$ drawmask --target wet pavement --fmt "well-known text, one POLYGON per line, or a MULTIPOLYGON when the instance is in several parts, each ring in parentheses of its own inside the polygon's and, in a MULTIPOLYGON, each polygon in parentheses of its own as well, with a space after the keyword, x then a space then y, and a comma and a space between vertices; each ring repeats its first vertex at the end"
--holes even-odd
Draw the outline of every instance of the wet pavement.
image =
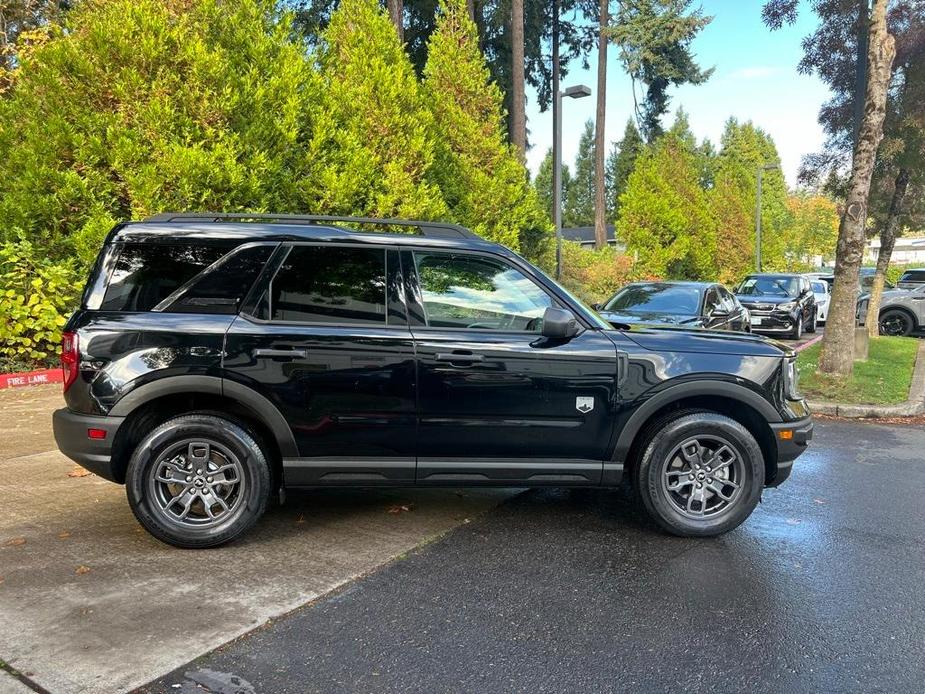
POLYGON ((925 528, 925 430, 920 426, 888 426, 831 421, 819 421, 816 440, 783 488, 766 491, 762 504, 741 528, 717 539, 690 540, 664 536, 642 517, 624 491, 528 491, 442 539, 188 665, 145 689, 154 692, 232 692, 513 691, 922 692, 925 679, 925 528))

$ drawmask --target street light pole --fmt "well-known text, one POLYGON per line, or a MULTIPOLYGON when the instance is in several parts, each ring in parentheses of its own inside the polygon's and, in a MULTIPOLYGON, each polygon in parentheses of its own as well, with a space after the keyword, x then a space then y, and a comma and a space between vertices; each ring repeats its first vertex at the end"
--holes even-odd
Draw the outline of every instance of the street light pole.
POLYGON ((761 221, 761 212, 762 184, 763 172, 773 170, 778 167, 773 164, 770 164, 757 167, 757 183, 756 206, 756 271, 760 273, 762 268, 761 245, 761 236, 762 232, 761 221))
POLYGON ((561 91, 556 90, 553 116, 554 124, 553 157, 553 219, 556 236, 556 265, 555 276, 558 281, 561 271, 561 245, 562 241, 561 234, 562 229, 561 210, 562 202, 561 198, 562 136, 562 97, 581 98, 591 95, 591 89, 584 85, 576 85, 561 91))

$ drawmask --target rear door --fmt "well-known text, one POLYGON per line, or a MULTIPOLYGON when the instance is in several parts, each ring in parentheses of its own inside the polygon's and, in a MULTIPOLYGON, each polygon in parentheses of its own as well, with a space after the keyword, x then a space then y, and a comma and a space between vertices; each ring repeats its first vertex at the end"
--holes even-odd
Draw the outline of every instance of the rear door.
POLYGON ((400 291, 401 277, 398 251, 371 244, 285 243, 267 267, 266 275, 226 334, 225 377, 254 389, 269 399, 284 416, 293 432, 299 456, 283 460, 286 485, 295 486, 354 484, 405 484, 413 482, 416 428, 414 350, 400 291))
POLYGON ((419 435, 417 481, 424 484, 468 483, 473 484, 600 484, 605 448, 611 433, 616 406, 617 358, 615 345, 601 330, 586 330, 570 340, 549 341, 541 336, 543 312, 558 302, 547 290, 506 258, 487 253, 437 250, 407 250, 401 255, 408 282, 406 293, 418 361, 419 435))

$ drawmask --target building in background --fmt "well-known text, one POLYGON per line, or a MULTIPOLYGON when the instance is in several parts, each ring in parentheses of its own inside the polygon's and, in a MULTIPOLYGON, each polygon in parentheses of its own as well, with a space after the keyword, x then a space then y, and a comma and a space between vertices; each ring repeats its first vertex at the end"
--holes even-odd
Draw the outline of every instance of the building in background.
MULTIPOLYGON (((579 227, 563 228, 561 233, 564 240, 578 243, 582 246, 588 248, 593 248, 595 244, 595 230, 593 225, 579 227)), ((615 227, 611 224, 606 225, 607 243, 621 252, 626 252, 625 244, 616 240, 615 235, 615 227)))
MULTIPOLYGON (((891 264, 896 265, 919 264, 925 265, 925 236, 919 235, 917 236, 901 237, 897 238, 891 258, 891 264)), ((865 262, 872 263, 877 261, 880 249, 880 237, 874 237, 868 241, 865 250, 865 262)))

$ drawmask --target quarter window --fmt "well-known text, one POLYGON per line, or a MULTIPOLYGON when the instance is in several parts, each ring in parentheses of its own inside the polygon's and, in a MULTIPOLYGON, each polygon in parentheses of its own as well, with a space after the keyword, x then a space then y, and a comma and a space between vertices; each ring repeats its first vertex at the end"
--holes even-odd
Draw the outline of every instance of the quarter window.
POLYGON ((260 317, 269 317, 272 321, 374 325, 385 325, 386 288, 385 250, 375 248, 350 248, 334 246, 299 246, 292 248, 272 282, 263 306, 259 311, 260 317))
POLYGON ((415 252, 414 256, 427 324, 431 327, 540 332, 545 309, 555 305, 552 299, 530 279, 514 267, 495 259, 476 255, 429 252, 415 252))

